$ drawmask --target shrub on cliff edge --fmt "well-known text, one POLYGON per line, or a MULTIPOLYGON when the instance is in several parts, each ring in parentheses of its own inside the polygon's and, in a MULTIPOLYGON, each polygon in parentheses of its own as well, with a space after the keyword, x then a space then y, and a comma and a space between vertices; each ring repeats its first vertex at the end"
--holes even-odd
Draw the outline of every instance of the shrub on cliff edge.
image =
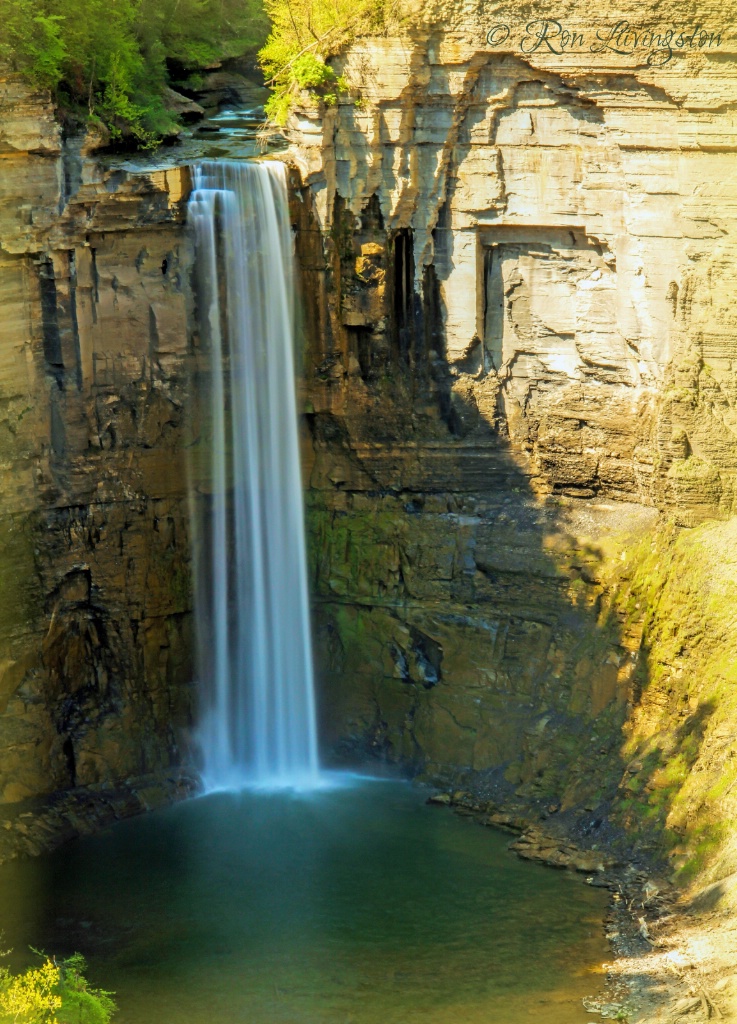
POLYGON ((399 21, 401 8, 397 0, 264 0, 265 9, 272 23, 272 30, 258 57, 267 80, 274 90, 266 108, 267 114, 273 121, 283 124, 301 92, 308 91, 330 104, 336 102, 337 94, 347 86, 325 61, 361 35, 380 34, 399 21))

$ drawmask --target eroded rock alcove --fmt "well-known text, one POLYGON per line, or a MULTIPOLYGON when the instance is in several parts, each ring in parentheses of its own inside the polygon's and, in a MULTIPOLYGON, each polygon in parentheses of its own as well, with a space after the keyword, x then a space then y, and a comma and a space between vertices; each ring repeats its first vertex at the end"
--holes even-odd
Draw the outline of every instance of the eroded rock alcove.
MULTIPOLYGON (((402 763, 434 779, 494 782, 510 798, 592 810, 619 807, 620 820, 652 817, 681 837, 680 864, 686 863, 689 831, 713 815, 702 799, 726 763, 715 677, 705 666, 715 643, 730 646, 727 616, 696 597, 686 612, 679 573, 700 560, 717 576, 711 538, 730 527, 694 527, 734 515, 737 440, 733 368, 735 219, 734 108, 737 99, 729 36, 714 11, 697 12, 715 31, 664 60, 662 31, 651 30, 648 52, 590 48, 600 28, 572 7, 538 23, 571 27, 583 41, 576 50, 530 46, 530 18, 500 9, 493 18, 512 27, 503 46, 481 7, 454 5, 405 38, 361 40, 334 62, 355 90, 329 109, 302 108, 294 119, 291 156, 305 181, 297 208, 310 344, 305 371, 317 617, 325 679, 324 728, 336 742, 402 763)), ((683 11, 661 13, 680 25, 683 11)))

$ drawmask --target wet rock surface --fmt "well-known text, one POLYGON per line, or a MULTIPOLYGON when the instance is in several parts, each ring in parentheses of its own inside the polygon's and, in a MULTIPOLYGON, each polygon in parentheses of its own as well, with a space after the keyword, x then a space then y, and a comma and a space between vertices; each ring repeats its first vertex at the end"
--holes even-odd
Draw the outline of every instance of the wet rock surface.
POLYGON ((16 858, 33 857, 50 852, 70 840, 94 834, 121 820, 194 795, 199 789, 199 779, 191 772, 177 770, 164 774, 154 774, 126 780, 116 786, 84 786, 56 793, 54 797, 16 802, 0 810, 0 864, 16 858))
POLYGON ((597 833, 597 843, 591 843, 590 824, 580 812, 558 814, 556 809, 532 808, 523 804, 488 801, 484 795, 489 785, 477 789, 434 792, 427 803, 451 810, 473 823, 493 827, 518 836, 508 845, 518 856, 579 873, 583 883, 610 890, 611 900, 605 924, 606 936, 616 960, 604 965, 604 990, 583 1001, 584 1008, 601 1019, 627 1021, 633 1024, 676 1024, 681 1021, 737 1020, 737 975, 734 958, 735 921, 730 910, 721 906, 712 885, 695 896, 688 896, 668 880, 665 866, 634 855, 626 833, 609 828, 597 833))

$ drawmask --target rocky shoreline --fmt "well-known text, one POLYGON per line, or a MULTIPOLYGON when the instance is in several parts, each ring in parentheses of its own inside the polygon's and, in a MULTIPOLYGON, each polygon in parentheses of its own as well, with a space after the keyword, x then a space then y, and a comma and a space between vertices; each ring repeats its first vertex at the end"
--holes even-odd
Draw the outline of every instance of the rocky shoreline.
MULTIPOLYGON (((472 823, 506 832, 511 838, 508 848, 521 858, 577 874, 583 883, 610 891, 610 901, 603 927, 614 959, 603 965, 605 984, 583 1004, 590 1014, 631 1024, 693 1024, 710 1021, 736 1021, 737 972, 734 959, 737 925, 717 906, 719 893, 713 885, 695 894, 675 888, 665 877, 664 866, 627 847, 627 836, 601 826, 594 842, 586 833, 590 816, 581 809, 560 813, 555 806, 542 810, 503 800, 493 800, 465 789, 432 791, 426 803, 449 810, 472 823)), ((17 858, 49 854, 68 841, 98 833, 121 820, 195 796, 200 787, 199 777, 190 767, 175 771, 131 778, 114 790, 78 787, 43 800, 27 801, 0 809, 0 865, 17 858)))
POLYGON ((115 788, 85 786, 59 792, 46 797, 0 806, 0 866, 17 858, 32 857, 50 853, 69 841, 98 833, 119 821, 194 796, 200 788, 199 778, 191 769, 181 768, 129 779, 115 788))
POLYGON ((621 841, 587 843, 576 828, 576 815, 552 813, 540 821, 527 807, 504 805, 478 797, 467 790, 437 791, 428 798, 428 804, 447 808, 477 824, 504 831, 514 836, 508 848, 522 858, 581 875, 584 883, 609 890, 611 897, 604 924, 607 939, 615 959, 604 966, 606 982, 602 992, 584 1001, 584 1009, 605 1019, 625 1021, 629 1024, 672 1024, 713 1020, 735 1021, 733 1006, 737 983, 730 928, 714 929, 714 917, 701 895, 694 896, 672 886, 663 875, 660 865, 627 855, 621 841), (713 948, 705 952, 707 937, 713 948))

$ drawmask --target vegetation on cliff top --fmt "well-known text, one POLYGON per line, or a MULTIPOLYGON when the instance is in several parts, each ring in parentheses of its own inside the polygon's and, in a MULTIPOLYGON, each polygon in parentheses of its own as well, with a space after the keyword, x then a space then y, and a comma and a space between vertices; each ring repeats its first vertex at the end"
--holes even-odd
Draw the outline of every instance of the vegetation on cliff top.
POLYGON ((105 126, 113 140, 151 148, 178 128, 176 116, 165 106, 165 89, 172 81, 218 65, 222 60, 260 51, 259 59, 273 92, 266 109, 270 119, 283 124, 297 98, 306 90, 330 105, 348 86, 325 61, 359 36, 381 32, 407 18, 409 8, 400 9, 398 0, 0 0, 0 60, 21 73, 36 87, 51 90, 60 109, 105 126))
POLYGON ((347 88, 346 84, 326 62, 328 57, 335 54, 358 36, 381 32, 400 18, 397 0, 264 0, 265 9, 272 23, 272 31, 258 58, 274 91, 267 105, 267 114, 278 123, 284 123, 293 104, 302 91, 310 91, 329 104, 336 102, 338 92, 347 88))
POLYGON ((126 138, 140 146, 152 146, 177 127, 175 118, 165 107, 163 94, 172 72, 189 72, 217 65, 221 60, 256 50, 265 40, 269 26, 260 0, 0 0, 0 59, 22 73, 37 87, 51 89, 60 107, 81 113, 106 125, 113 140, 126 138))

